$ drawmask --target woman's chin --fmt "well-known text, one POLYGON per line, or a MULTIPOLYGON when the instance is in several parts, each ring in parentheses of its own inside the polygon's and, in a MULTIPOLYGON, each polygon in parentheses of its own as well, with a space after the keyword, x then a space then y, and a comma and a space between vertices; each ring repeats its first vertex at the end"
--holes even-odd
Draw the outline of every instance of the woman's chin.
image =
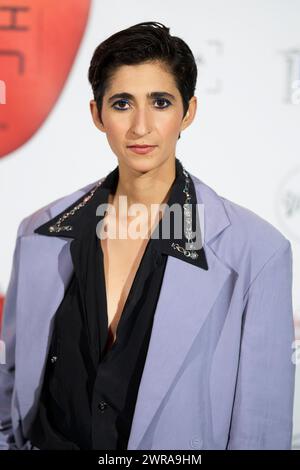
MULTIPOLYGON (((145 173, 155 168, 160 165, 159 159, 156 156, 148 154, 149 155, 145 154, 146 155, 128 155, 124 160, 125 165, 134 171, 139 171, 137 172, 145 173)), ((120 164, 120 159, 119 162, 120 164)))

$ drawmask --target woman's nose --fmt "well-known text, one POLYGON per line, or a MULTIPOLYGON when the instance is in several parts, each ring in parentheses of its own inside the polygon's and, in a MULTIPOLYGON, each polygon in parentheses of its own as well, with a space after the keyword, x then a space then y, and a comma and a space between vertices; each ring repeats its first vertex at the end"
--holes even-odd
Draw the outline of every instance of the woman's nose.
POLYGON ((142 136, 150 132, 151 132, 151 125, 150 118, 146 111, 142 110, 136 112, 131 125, 131 129, 134 134, 142 136))

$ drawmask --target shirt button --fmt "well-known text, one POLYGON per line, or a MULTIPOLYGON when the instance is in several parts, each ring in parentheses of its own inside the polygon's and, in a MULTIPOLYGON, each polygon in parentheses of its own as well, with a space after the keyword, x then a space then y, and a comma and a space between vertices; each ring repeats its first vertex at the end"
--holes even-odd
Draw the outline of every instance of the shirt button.
POLYGON ((50 360, 51 360, 51 363, 55 363, 57 360, 57 356, 52 356, 50 360))
POLYGON ((101 413, 105 413, 104 412, 108 405, 107 404, 105 401, 101 401, 98 405, 98 409, 99 409, 101 413))

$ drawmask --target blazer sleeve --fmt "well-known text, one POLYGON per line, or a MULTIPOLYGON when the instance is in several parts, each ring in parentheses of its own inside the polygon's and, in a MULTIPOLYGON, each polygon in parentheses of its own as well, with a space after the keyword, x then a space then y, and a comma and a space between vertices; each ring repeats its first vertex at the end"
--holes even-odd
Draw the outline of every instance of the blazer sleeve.
POLYGON ((16 320, 16 301, 18 285, 19 253, 20 237, 25 219, 19 224, 14 250, 12 268, 8 287, 5 299, 0 335, 2 352, 3 352, 0 364, 0 450, 8 450, 14 448, 15 443, 14 438, 11 415, 12 397, 14 385, 15 361, 16 320))
POLYGON ((285 238, 280 247, 266 263, 251 283, 246 293, 238 374, 227 450, 252 449, 290 449, 292 437, 293 409, 295 374, 295 365, 292 360, 293 344, 295 337, 292 300, 292 253, 290 241, 285 238))

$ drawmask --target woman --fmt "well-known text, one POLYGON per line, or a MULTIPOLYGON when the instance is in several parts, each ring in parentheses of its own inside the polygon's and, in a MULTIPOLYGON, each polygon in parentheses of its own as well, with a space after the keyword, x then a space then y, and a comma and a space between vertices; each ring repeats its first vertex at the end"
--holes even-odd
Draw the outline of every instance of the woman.
POLYGON ((89 78, 94 94, 90 107, 94 124, 104 133, 118 160, 118 166, 105 177, 42 208, 22 221, 19 227, 2 328, 7 354, 6 364, 1 366, 1 448, 11 449, 289 449, 291 444, 294 374, 291 351, 294 334, 292 307, 292 261, 291 244, 277 229, 254 213, 220 196, 200 179, 188 172, 176 155, 176 144, 181 132, 191 124, 196 112, 195 92, 197 69, 192 52, 182 39, 170 35, 169 29, 160 23, 145 22, 135 25, 113 35, 96 48, 89 69, 89 78), (171 217, 169 209, 177 209, 171 217))

